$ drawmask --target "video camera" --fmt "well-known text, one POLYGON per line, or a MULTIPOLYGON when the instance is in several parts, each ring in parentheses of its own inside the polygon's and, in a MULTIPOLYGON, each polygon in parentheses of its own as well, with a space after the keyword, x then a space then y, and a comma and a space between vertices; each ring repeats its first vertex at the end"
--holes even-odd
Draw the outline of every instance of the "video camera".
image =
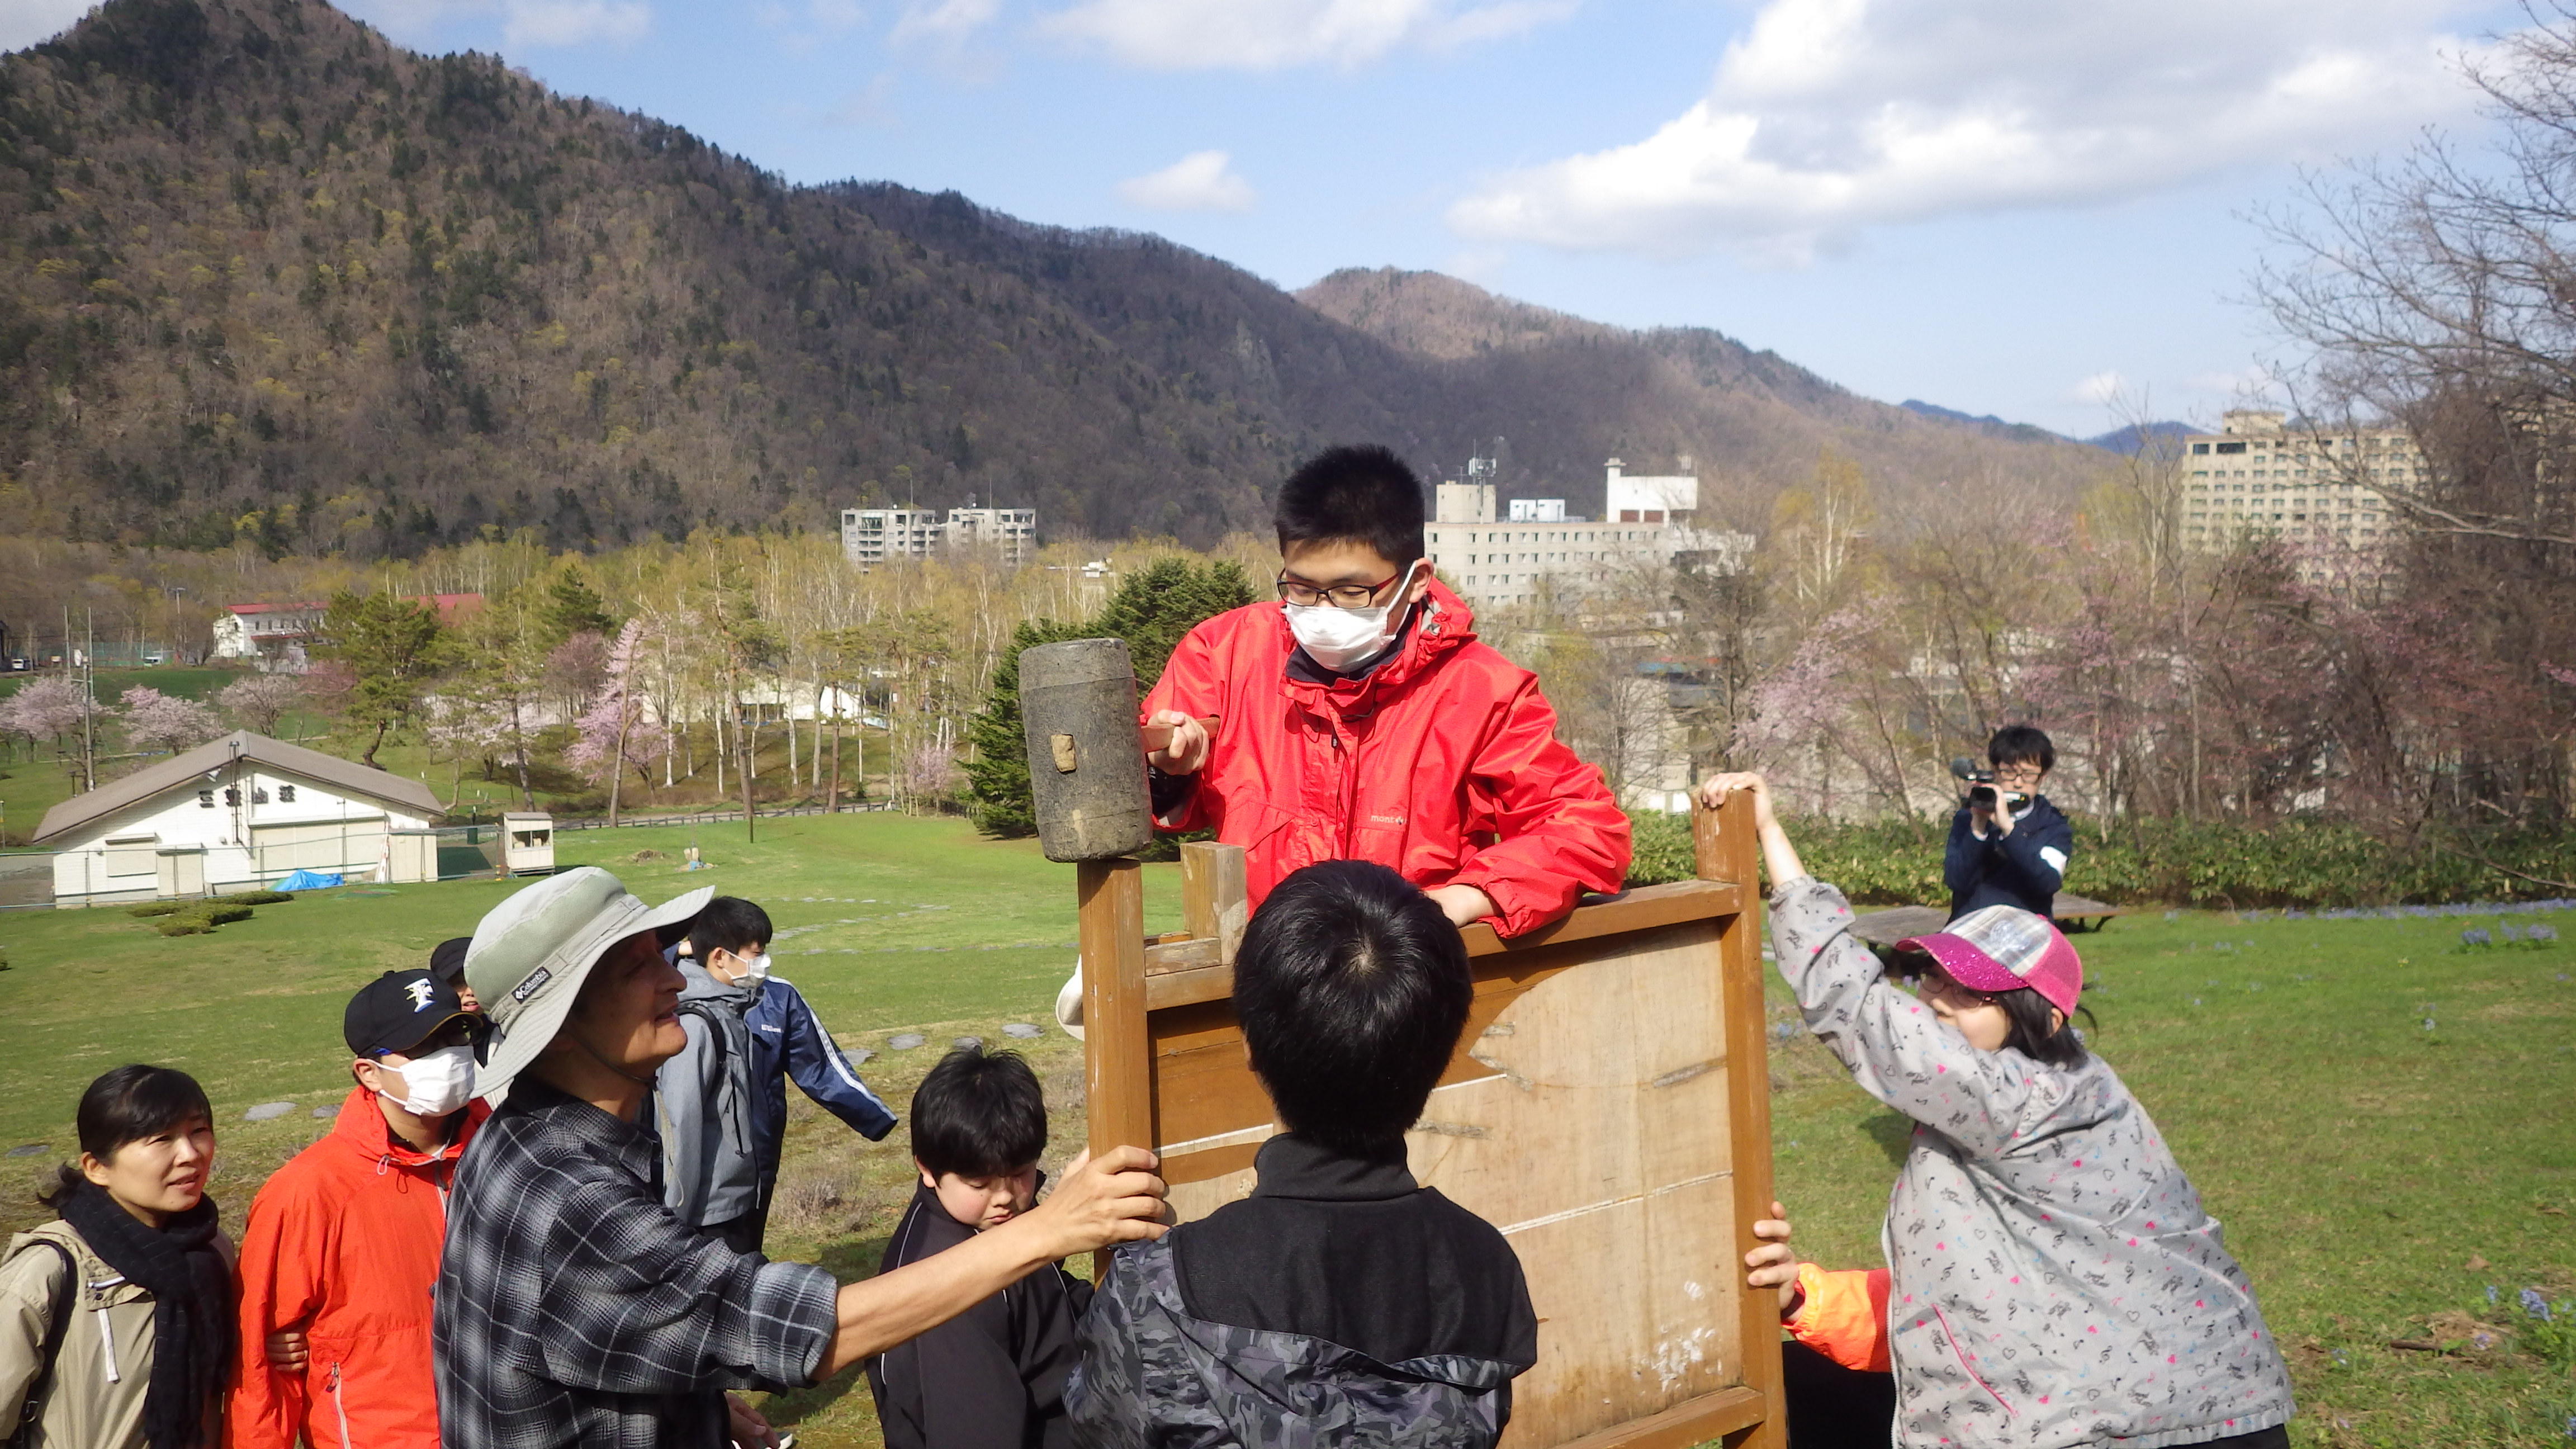
MULTIPOLYGON (((1966 798, 1971 806, 1980 806, 1990 809, 1998 808, 1998 794, 1994 784, 1996 776, 1992 770, 1980 766, 1970 757, 1963 756, 1952 759, 1949 768, 1954 777, 1971 785, 1966 798)), ((2017 809, 2026 804, 2031 797, 2016 791, 2007 791, 2001 796, 2006 808, 2017 809)))

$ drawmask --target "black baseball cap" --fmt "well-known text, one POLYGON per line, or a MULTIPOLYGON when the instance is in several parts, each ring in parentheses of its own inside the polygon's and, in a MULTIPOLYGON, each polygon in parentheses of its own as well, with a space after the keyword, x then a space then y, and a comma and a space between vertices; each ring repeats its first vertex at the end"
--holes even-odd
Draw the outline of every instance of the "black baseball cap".
POLYGON ((463 978, 467 953, 473 939, 469 936, 445 940, 432 950, 428 968, 443 982, 453 985, 463 978))
POLYGON ((408 1051, 454 1019, 470 1018, 454 989, 430 969, 418 968, 387 972, 358 991, 349 1002, 344 1017, 344 1036, 352 1053, 361 1056, 408 1051))

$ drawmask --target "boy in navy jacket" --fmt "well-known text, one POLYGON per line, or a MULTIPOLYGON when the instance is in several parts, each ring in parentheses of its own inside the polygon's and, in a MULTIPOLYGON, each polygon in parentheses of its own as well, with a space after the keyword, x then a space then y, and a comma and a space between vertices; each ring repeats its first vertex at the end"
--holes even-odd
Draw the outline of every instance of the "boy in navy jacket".
POLYGON ((2049 917, 2073 848, 2072 824, 2037 790, 2054 763, 2053 745, 2044 732, 2030 725, 2012 725, 1996 731, 1987 749, 1994 776, 1994 804, 1966 803, 1954 816, 1946 848, 1945 881, 1952 894, 1951 920, 1990 905, 2010 905, 2049 917))
POLYGON ((722 1236, 740 1251, 760 1251, 780 1165, 787 1114, 785 1082, 792 1079, 812 1100, 870 1141, 883 1140, 898 1122, 891 1110, 863 1083, 792 983, 769 974, 770 919, 756 903, 717 896, 691 926, 689 956, 676 958, 687 984, 682 994, 682 1018, 689 1045, 657 1075, 655 1123, 663 1144, 666 1204, 687 1224, 722 1236))

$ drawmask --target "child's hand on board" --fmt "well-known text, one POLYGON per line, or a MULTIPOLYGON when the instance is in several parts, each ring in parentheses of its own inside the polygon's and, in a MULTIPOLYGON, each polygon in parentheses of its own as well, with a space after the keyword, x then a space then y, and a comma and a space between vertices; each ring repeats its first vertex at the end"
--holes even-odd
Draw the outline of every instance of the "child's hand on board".
POLYGON ((1753 1235, 1764 1243, 1746 1254, 1747 1286, 1757 1291, 1771 1288, 1776 1294, 1780 1319, 1786 1321, 1797 1313, 1803 1296, 1798 1283, 1798 1261, 1790 1243, 1792 1230, 1781 1203, 1772 1203, 1773 1218, 1757 1221, 1753 1226, 1753 1235))
POLYGON ((1731 772, 1712 775, 1700 786, 1700 801, 1711 810, 1721 807, 1728 796, 1739 791, 1750 793, 1754 799, 1756 828, 1764 831, 1777 825, 1777 820, 1771 791, 1764 777, 1758 772, 1731 772))

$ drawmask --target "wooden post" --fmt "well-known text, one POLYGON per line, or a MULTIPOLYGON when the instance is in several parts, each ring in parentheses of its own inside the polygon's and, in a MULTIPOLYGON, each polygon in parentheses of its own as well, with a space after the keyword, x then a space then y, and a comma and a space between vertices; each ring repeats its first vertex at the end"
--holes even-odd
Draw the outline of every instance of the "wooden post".
MULTIPOLYGON (((1141 866, 1132 857, 1078 862, 1078 937, 1084 984, 1087 1131, 1089 1147, 1096 1154, 1118 1145, 1157 1147, 1152 1100, 1152 1061, 1146 1021, 1141 866)), ((1106 1249, 1094 1254, 1094 1282, 1106 1275, 1110 1253, 1106 1249)))
MULTIPOLYGON (((1751 796, 1737 792, 1715 812, 1695 802, 1692 821, 1697 876, 1739 884, 1743 892, 1741 911, 1725 923, 1719 945, 1727 1055, 1746 1066, 1730 1075, 1741 1088, 1729 1097, 1730 1139, 1735 1145, 1732 1182, 1738 1258, 1762 1245, 1752 1234, 1752 1223, 1769 1216, 1773 1194, 1766 1021, 1761 936, 1760 856, 1751 796)), ((1760 1422, 1726 1437, 1727 1449, 1788 1449, 1788 1425, 1776 1306, 1770 1293, 1746 1291, 1740 1296, 1744 1385, 1765 1395, 1767 1406, 1760 1422)))
POLYGON ((1248 897, 1244 848, 1212 842, 1187 842, 1180 847, 1183 894, 1183 927, 1190 937, 1216 940, 1218 964, 1232 966, 1248 922, 1248 897))

